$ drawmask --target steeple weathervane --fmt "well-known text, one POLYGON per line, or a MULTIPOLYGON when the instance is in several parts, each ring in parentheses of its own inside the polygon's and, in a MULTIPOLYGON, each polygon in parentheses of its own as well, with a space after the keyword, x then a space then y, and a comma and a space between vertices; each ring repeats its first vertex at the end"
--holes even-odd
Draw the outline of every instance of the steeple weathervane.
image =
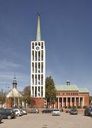
POLYGON ((41 41, 41 32, 40 19, 40 15, 38 15, 37 23, 37 27, 36 36, 36 41, 41 41))

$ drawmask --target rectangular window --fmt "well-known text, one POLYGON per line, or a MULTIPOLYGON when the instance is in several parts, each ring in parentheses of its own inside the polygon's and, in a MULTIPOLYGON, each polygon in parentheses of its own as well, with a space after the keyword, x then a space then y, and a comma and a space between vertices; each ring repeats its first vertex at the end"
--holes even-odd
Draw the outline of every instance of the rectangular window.
POLYGON ((43 97, 43 87, 41 87, 41 97, 43 97))
POLYGON ((37 97, 37 87, 35 87, 35 97, 37 97))
POLYGON ((43 49, 43 42, 41 42, 41 49, 43 49))
POLYGON ((40 96, 40 86, 38 86, 38 96, 40 96))
POLYGON ((32 43, 32 49, 34 49, 34 43, 32 43))
POLYGON ((34 51, 32 51, 32 61, 34 61, 34 51))
POLYGON ((34 98, 34 87, 32 85, 32 95, 34 98))

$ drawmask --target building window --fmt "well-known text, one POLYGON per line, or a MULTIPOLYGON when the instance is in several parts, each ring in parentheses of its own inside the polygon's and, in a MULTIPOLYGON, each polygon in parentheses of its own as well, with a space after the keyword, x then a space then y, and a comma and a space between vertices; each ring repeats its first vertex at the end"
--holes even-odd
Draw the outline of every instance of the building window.
POLYGON ((37 44, 37 42, 35 42, 35 47, 37 44))
POLYGON ((43 42, 41 42, 41 49, 43 49, 43 42))
POLYGON ((35 87, 35 95, 37 98, 37 87, 35 87))
POLYGON ((40 42, 38 42, 39 47, 40 46, 40 42))
POLYGON ((43 87, 41 87, 41 96, 43 96, 43 87))
POLYGON ((32 49, 34 49, 34 43, 32 43, 32 49))

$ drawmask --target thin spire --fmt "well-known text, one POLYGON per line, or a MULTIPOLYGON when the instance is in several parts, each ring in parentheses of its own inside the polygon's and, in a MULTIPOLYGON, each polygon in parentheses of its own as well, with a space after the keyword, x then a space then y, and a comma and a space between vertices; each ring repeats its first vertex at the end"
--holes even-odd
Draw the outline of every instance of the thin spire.
POLYGON ((40 15, 38 14, 37 22, 37 26, 36 37, 36 41, 41 41, 41 30, 40 19, 40 15))

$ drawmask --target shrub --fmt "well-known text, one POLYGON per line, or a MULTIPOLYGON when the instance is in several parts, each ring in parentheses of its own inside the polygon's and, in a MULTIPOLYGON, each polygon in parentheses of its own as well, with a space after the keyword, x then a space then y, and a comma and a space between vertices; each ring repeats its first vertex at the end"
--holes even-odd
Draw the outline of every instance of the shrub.
POLYGON ((88 107, 87 106, 83 106, 84 109, 88 107))
POLYGON ((76 107, 79 109, 82 107, 80 106, 76 107))

